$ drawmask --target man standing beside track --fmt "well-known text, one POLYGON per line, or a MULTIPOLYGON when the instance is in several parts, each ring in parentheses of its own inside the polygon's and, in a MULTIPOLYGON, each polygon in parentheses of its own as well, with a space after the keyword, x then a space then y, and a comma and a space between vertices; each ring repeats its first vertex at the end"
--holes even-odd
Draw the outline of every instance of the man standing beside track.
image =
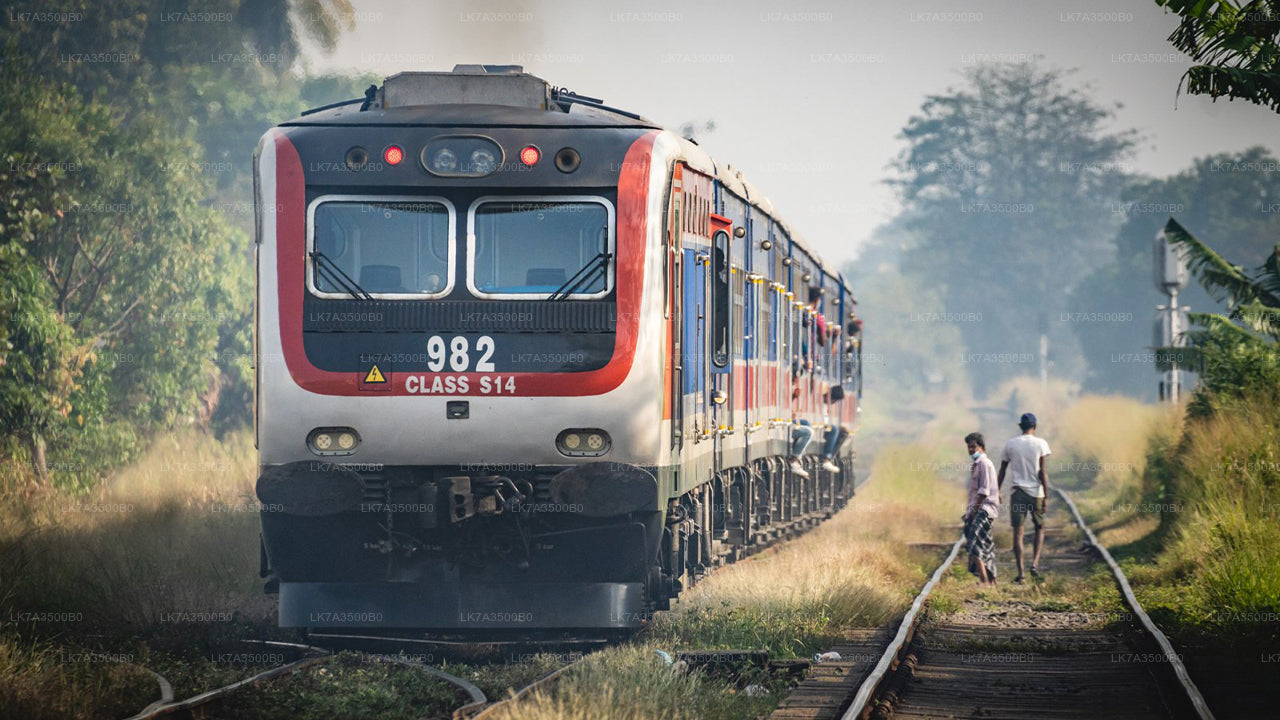
POLYGON ((965 524, 964 531, 969 558, 969 571, 978 577, 981 583, 995 584, 997 575, 991 526, 998 515, 1000 500, 994 465, 985 453, 985 442, 981 433, 974 432, 965 437, 966 446, 973 461, 966 513, 961 517, 965 524))
POLYGON ((1024 570, 1023 525, 1027 514, 1031 515, 1035 528, 1034 550, 1030 571, 1033 576, 1039 576, 1039 564, 1044 538, 1043 520, 1047 507, 1047 475, 1044 458, 1052 453, 1046 441, 1036 436, 1037 418, 1031 413, 1024 413, 1018 422, 1023 434, 1009 440, 1002 449, 998 485, 1002 488, 1007 470, 1011 471, 1013 491, 1010 506, 1010 513, 1013 532, 1013 548, 1017 569, 1016 584, 1024 581, 1024 570))

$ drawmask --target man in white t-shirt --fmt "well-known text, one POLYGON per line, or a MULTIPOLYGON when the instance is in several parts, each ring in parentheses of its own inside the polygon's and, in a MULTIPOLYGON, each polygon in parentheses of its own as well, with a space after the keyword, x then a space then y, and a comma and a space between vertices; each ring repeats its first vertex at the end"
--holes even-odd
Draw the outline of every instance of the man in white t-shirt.
POLYGON ((1047 506, 1048 482, 1044 458, 1052 454, 1048 443, 1036 435, 1037 418, 1031 413, 1025 413, 1021 417, 1019 424, 1023 434, 1008 441, 1003 448, 997 483, 1002 488, 1007 470, 1011 477, 1013 492, 1010 501, 1010 512, 1013 531, 1013 547, 1017 568, 1017 576, 1013 582, 1023 582, 1023 526, 1026 515, 1030 514, 1036 527, 1031 572, 1032 576, 1039 576, 1039 564, 1044 538, 1043 521, 1047 506))

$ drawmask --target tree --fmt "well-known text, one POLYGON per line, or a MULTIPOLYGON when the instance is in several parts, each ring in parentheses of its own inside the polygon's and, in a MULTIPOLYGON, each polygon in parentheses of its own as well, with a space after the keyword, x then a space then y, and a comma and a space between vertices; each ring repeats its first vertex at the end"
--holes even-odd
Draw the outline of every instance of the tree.
MULTIPOLYGON (((1280 244, 1275 245, 1266 260, 1252 272, 1232 264, 1170 217, 1165 227, 1166 239, 1187 249, 1190 270, 1214 299, 1227 302, 1229 314, 1193 313, 1190 320, 1201 328, 1185 333, 1188 348, 1162 348, 1162 354, 1183 354, 1181 366, 1189 364, 1201 374, 1201 383, 1189 409, 1194 414, 1206 414, 1220 399, 1246 397, 1260 390, 1273 392, 1280 388, 1280 359, 1277 355, 1277 343, 1280 339, 1280 244)), ((1162 369, 1174 364, 1166 361, 1162 369)))
POLYGON ((313 105, 356 96, 368 80, 325 78, 315 83, 291 73, 303 32, 328 50, 355 19, 350 0, 213 0, 196 9, 168 0, 52 0, 30 9, 68 22, 34 21, 25 10, 0 14, 0 42, 6 50, 0 85, 0 156, 24 171, 0 172, 0 288, 0 435, 22 440, 41 480, 45 443, 54 454, 87 447, 97 456, 70 458, 90 476, 125 458, 150 431, 194 416, 218 429, 248 422, 251 403, 251 245, 246 237, 253 221, 249 157, 261 132, 313 105))
POLYGON ((1280 0, 1253 0, 1242 4, 1223 0, 1208 2, 1204 0, 1156 0, 1157 4, 1170 10, 1181 17, 1180 25, 1168 38, 1175 48, 1187 54, 1196 62, 1183 76, 1178 90, 1185 86, 1188 93, 1247 100, 1280 112, 1280 0))
MULTIPOLYGON (((1072 307, 1092 321, 1072 323, 1088 365, 1087 382, 1092 389, 1103 392, 1121 392, 1144 398, 1154 398, 1157 386, 1150 328, 1157 305, 1168 301, 1151 283, 1153 239, 1171 213, 1193 234, 1214 234, 1220 252, 1252 266, 1264 262, 1280 232, 1280 172, 1274 171, 1279 161, 1262 147, 1253 147, 1240 152, 1216 154, 1195 159, 1188 169, 1167 178, 1136 180, 1127 187, 1113 209, 1124 222, 1114 240, 1114 262, 1099 268, 1079 283, 1070 300, 1072 307)), ((1225 306, 1195 284, 1180 294, 1179 303, 1206 312, 1225 306)))
POLYGON ((901 135, 909 144, 897 160, 898 186, 915 244, 906 254, 903 269, 941 293, 946 313, 974 313, 982 320, 964 333, 968 353, 955 360, 972 365, 971 373, 981 391, 1011 374, 1034 372, 1041 333, 1047 332, 1056 348, 1057 374, 1070 374, 1076 357, 1073 334, 1054 319, 1069 310, 1066 299, 1075 283, 1111 258, 1110 238, 1118 221, 1110 209, 1126 179, 1125 162, 1137 138, 1133 131, 1109 132, 1104 129, 1113 112, 1094 103, 1082 90, 1068 86, 1066 73, 1029 63, 982 65, 965 72, 965 87, 927 98, 918 115, 911 117, 901 135))
MULTIPOLYGON (((0 268, 7 293, 0 303, 7 349, 0 378, 0 433, 25 439, 37 479, 46 479, 45 440, 63 448, 74 444, 79 434, 101 431, 107 423, 135 439, 194 411, 210 383, 208 376, 219 340, 218 308, 246 308, 250 302, 248 262, 243 253, 226 251, 248 243, 203 203, 208 184, 186 166, 166 168, 174 158, 198 157, 199 149, 192 141, 170 136, 164 124, 144 114, 125 122, 111 107, 82 99, 73 87, 33 85, 16 57, 0 71, 0 157, 11 158, 7 173, 0 174, 0 196, 12 199, 0 235, 4 261, 0 268)), ((117 449, 115 459, 127 457, 130 444, 117 449)))

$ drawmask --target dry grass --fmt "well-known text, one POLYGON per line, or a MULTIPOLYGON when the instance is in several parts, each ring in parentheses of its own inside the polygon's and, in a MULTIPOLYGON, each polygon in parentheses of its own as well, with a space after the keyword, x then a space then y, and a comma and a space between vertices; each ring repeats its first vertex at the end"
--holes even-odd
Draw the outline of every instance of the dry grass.
POLYGON ((5 579, 4 605, 17 612, 63 611, 83 614, 85 625, 99 632, 128 634, 159 623, 166 613, 228 613, 246 610, 246 597, 256 594, 257 516, 252 487, 255 454, 246 436, 240 434, 224 443, 201 436, 161 439, 137 464, 127 467, 94 492, 82 496, 54 491, 8 503, 0 516, 0 576, 5 579))
POLYGON ((63 491, 7 492, 0 507, 0 610, 10 621, 0 633, 0 673, 5 679, 0 705, 22 709, 22 717, 79 718, 117 717, 155 700, 154 680, 111 658, 129 657, 138 664, 173 664, 173 660, 152 655, 158 647, 198 658, 214 641, 243 631, 245 623, 264 629, 273 627, 273 600, 262 595, 257 579, 257 517, 252 488, 256 457, 248 436, 241 434, 222 443, 202 434, 160 439, 142 458, 90 493, 78 494, 63 491))
POLYGON ((1144 404, 1132 399, 1119 397, 1085 396, 1068 408, 1061 417, 1054 457, 1047 463, 1051 481, 1072 493, 1085 518, 1099 535, 1100 541, 1110 546, 1137 541, 1155 530, 1159 523, 1159 514, 1144 480, 1151 438, 1158 432, 1176 430, 1179 414, 1162 406, 1144 404))

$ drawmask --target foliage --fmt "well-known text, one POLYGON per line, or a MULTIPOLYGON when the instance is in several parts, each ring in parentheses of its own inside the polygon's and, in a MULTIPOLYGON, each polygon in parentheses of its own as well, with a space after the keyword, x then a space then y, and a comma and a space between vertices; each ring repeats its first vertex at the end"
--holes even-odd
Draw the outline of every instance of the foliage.
POLYGON ((16 305, 5 326, 14 348, 1 381, 7 409, 0 431, 12 435, 48 436, 66 448, 103 423, 123 423, 142 434, 196 412, 202 396, 219 383, 210 366, 219 343, 217 312, 244 319, 249 298, 247 257, 228 249, 245 241, 203 204, 205 184, 179 159, 200 156, 195 143, 169 135, 155 118, 143 115, 125 122, 109 106, 81 100, 74 88, 44 88, 24 82, 15 62, 0 80, 0 153, 25 158, 17 167, 35 170, 5 174, 3 190, 27 191, 31 203, 51 207, 53 220, 23 229, 5 227, 5 243, 21 250, 4 269, 16 305), (50 172, 57 170, 56 180, 35 184, 28 174, 50 172))
POLYGON ((368 78, 300 78, 287 72, 297 58, 299 33, 306 33, 328 50, 355 19, 349 0, 214 0, 196 10, 169 0, 54 0, 38 8, 46 20, 18 11, 0 16, 0 38, 6 58, 0 81, 0 191, 6 199, 0 218, 0 401, 0 435, 7 454, 20 438, 41 480, 46 439, 53 466, 78 470, 56 473, 58 482, 82 485, 130 456, 153 430, 193 421, 224 430, 248 423, 251 406, 251 150, 269 126, 298 114, 309 101, 319 104, 358 95, 368 78))
POLYGON ((1208 2, 1202 0, 1155 0, 1158 4, 1176 13, 1182 20, 1168 39, 1177 49, 1189 55, 1196 63, 1183 76, 1179 89, 1184 85, 1188 93, 1247 100, 1280 112, 1280 0, 1253 0, 1243 3, 1226 1, 1208 2))
MULTIPOLYGON (((1092 270, 1106 263, 1112 253, 1108 242, 1117 220, 1109 211, 1125 180, 1124 163, 1137 140, 1134 131, 1107 132, 1113 112, 1092 102, 1085 90, 1068 85, 1068 73, 1029 63, 981 65, 966 72, 964 87, 926 98, 919 114, 909 120, 901 135, 909 145, 899 156, 897 185, 906 209, 906 229, 916 236, 903 264, 928 287, 939 288, 945 313, 977 313, 984 323, 964 335, 968 352, 978 357, 1036 357, 1041 333, 1049 332, 1060 365, 1057 375, 1069 374, 1074 338, 1065 327, 1048 321, 1068 309, 1065 299, 1075 284, 1092 270)), ((1009 376, 1008 363, 974 363, 971 374, 981 390, 1009 376)), ((1034 363, 1012 366, 1025 373, 1035 367, 1034 363)))

